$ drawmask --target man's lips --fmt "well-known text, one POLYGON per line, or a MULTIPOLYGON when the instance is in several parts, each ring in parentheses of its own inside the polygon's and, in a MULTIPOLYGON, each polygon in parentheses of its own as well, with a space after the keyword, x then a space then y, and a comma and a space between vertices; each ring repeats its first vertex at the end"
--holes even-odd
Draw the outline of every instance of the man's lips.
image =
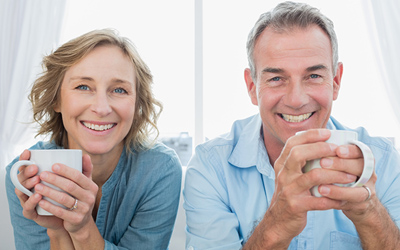
POLYGON ((284 114, 280 113, 279 116, 284 120, 288 122, 296 123, 304 121, 310 118, 315 112, 311 112, 309 113, 308 113, 300 115, 292 115, 284 114))
POLYGON ((87 122, 81 122, 84 126, 92 130, 99 131, 103 131, 108 130, 110 129, 116 125, 116 123, 100 124, 102 125, 96 124, 95 124, 87 122))

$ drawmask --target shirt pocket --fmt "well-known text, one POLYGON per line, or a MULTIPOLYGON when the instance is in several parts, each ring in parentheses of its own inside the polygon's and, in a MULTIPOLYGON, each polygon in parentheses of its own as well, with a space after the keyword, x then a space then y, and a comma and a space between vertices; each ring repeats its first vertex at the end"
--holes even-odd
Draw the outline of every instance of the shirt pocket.
POLYGON ((360 239, 357 237, 343 232, 337 231, 332 231, 330 235, 330 250, 362 250, 360 239))

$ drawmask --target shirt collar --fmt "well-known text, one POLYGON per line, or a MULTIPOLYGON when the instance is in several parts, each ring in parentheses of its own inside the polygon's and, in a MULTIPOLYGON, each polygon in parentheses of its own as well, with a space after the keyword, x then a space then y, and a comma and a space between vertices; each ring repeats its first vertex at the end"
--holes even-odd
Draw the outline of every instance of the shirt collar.
MULTIPOLYGON (((233 130, 237 131, 238 129, 239 136, 238 140, 231 154, 228 159, 229 163, 239 168, 247 168, 257 166, 258 170, 263 173, 267 175, 272 175, 273 168, 269 162, 269 158, 266 150, 262 136, 261 130, 262 124, 261 118, 259 114, 252 116, 249 122, 245 124, 243 128, 240 130, 241 124, 234 124, 233 130)), ((329 119, 326 128, 332 130, 336 130, 336 127, 332 119, 329 119)))
POLYGON ((260 156, 261 157, 269 162, 268 156, 266 152, 262 137, 260 132, 262 123, 259 113, 251 118, 249 122, 245 124, 241 130, 240 128, 242 124, 235 124, 233 130, 237 131, 238 129, 239 136, 238 140, 231 154, 228 159, 228 162, 233 165, 240 168, 248 168, 254 166, 256 166, 259 161, 260 156))

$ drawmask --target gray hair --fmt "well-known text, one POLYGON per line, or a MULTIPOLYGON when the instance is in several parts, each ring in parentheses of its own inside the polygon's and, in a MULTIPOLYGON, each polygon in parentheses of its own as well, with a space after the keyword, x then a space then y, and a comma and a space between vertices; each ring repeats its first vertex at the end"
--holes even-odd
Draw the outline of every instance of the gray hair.
POLYGON ((262 14, 248 35, 247 46, 247 52, 249 65, 253 79, 256 79, 256 71, 254 63, 254 58, 253 54, 256 41, 268 25, 277 32, 281 32, 288 31, 296 27, 302 28, 306 28, 313 24, 317 25, 327 34, 330 39, 332 50, 333 75, 337 71, 338 57, 338 44, 336 35, 334 30, 334 26, 332 21, 324 15, 316 8, 304 3, 296 3, 288 1, 279 4, 272 10, 262 14))

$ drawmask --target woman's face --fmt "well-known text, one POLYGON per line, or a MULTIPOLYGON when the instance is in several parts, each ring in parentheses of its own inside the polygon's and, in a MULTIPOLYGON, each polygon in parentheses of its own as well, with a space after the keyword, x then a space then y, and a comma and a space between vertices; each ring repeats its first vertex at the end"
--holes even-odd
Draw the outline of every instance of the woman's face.
POLYGON ((64 126, 68 134, 68 140, 69 148, 74 149, 81 149, 85 152, 91 155, 121 153, 124 146, 124 139, 131 128, 133 121, 135 110, 136 93, 135 82, 136 77, 133 64, 129 57, 124 54, 121 49, 115 46, 108 45, 96 47, 87 56, 67 70, 62 83, 59 103, 58 103, 54 110, 61 113, 64 126))

